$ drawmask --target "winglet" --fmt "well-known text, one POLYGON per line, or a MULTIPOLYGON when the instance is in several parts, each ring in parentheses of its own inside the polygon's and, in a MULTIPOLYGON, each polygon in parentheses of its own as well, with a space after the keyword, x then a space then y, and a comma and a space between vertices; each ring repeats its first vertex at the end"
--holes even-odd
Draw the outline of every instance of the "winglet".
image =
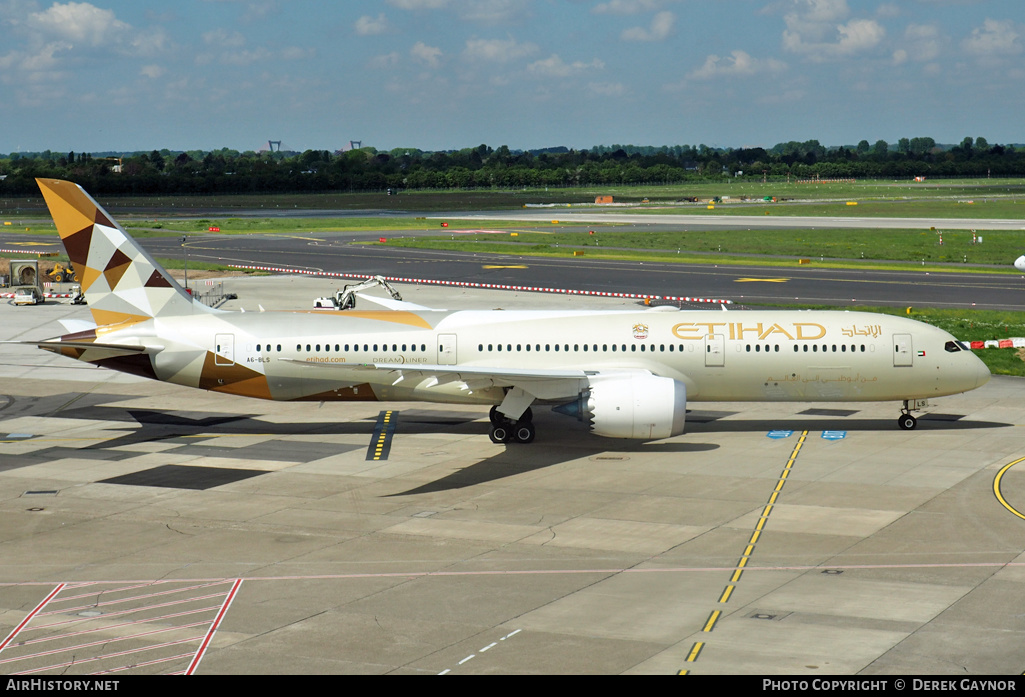
POLYGON ((67 181, 52 179, 36 179, 55 223, 71 263, 82 285, 83 292, 97 325, 129 324, 160 316, 176 316, 213 311, 209 307, 197 302, 143 249, 117 224, 97 202, 78 185, 67 181))

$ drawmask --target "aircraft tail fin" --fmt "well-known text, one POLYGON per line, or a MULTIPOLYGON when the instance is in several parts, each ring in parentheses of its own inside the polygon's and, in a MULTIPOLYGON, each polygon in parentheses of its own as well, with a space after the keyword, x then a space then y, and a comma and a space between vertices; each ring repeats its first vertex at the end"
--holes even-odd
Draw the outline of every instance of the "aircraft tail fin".
POLYGON ((213 310, 195 300, 143 249, 123 230, 95 200, 78 185, 67 181, 52 179, 36 179, 40 188, 76 274, 80 280, 85 297, 97 325, 129 324, 161 316, 178 316, 213 310))

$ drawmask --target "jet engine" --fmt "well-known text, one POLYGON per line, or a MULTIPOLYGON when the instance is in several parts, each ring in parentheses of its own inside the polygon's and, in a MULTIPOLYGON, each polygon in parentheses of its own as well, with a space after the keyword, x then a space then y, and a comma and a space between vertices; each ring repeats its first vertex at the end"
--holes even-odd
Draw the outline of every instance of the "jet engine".
POLYGON ((555 407, 554 411, 589 422, 592 432, 607 437, 652 440, 678 435, 684 432, 686 409, 686 385, 670 378, 638 373, 591 377, 588 389, 580 393, 577 399, 567 404, 555 407))

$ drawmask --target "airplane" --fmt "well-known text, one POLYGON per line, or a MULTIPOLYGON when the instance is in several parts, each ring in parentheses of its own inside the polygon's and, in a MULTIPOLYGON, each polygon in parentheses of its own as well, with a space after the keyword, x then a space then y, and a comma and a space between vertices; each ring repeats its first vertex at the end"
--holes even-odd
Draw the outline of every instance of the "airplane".
POLYGON ((1016 259, 1014 263, 1014 267, 1019 270, 1025 272, 1025 254, 1016 259))
POLYGON ((489 436, 494 443, 530 443, 536 436, 531 405, 552 405, 556 412, 582 420, 598 436, 656 441, 683 433, 689 401, 849 402, 902 400, 899 428, 912 430, 917 422, 912 414, 929 398, 966 392, 985 384, 991 375, 981 360, 949 333, 908 318, 861 312, 775 310, 722 312, 661 307, 626 311, 448 311, 379 298, 386 310, 239 312, 214 309, 195 300, 81 187, 66 180, 37 179, 89 306, 94 322, 60 337, 26 343, 91 364, 189 387, 269 400, 344 401, 426 401, 491 406, 489 436))

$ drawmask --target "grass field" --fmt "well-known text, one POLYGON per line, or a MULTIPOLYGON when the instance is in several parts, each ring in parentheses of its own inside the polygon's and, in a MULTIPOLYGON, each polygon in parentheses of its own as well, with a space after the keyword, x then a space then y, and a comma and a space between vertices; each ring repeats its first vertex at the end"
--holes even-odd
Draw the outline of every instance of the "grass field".
MULTIPOLYGON (((592 204, 597 195, 612 195, 617 202, 641 204, 646 198, 652 207, 672 204, 688 197, 706 199, 729 196, 731 201, 745 197, 761 199, 765 196, 789 199, 796 202, 831 201, 843 204, 848 200, 866 202, 946 201, 956 208, 958 201, 975 200, 975 204, 961 204, 967 216, 992 217, 989 213, 972 213, 991 199, 1001 199, 1025 205, 1025 178, 931 180, 920 183, 910 181, 874 180, 834 183, 804 183, 724 178, 720 181, 704 181, 667 185, 592 186, 575 188, 505 190, 460 190, 400 191, 392 196, 382 193, 255 194, 99 197, 98 201, 114 214, 146 213, 159 210, 161 216, 194 215, 197 210, 258 210, 263 208, 270 212, 305 209, 334 210, 359 210, 378 209, 404 211, 494 210, 521 207, 528 204, 592 204)), ((0 198, 0 216, 17 216, 46 212, 41 195, 21 198, 0 198)), ((778 208, 789 209, 796 206, 775 204, 778 208)), ((849 211, 853 216, 871 214, 849 211)), ((732 209, 731 204, 717 208, 732 209)))
POLYGON ((984 270, 1015 273, 1011 263, 1025 251, 1025 233, 1014 231, 984 231, 981 243, 973 244, 971 231, 948 232, 938 233, 915 228, 901 230, 857 229, 736 230, 676 232, 619 232, 614 229, 594 227, 594 235, 585 231, 535 232, 519 229, 516 235, 472 234, 389 239, 387 245, 458 251, 547 256, 571 256, 582 249, 587 256, 598 258, 673 261, 692 263, 752 263, 751 259, 730 255, 763 255, 757 262, 766 265, 793 265, 799 257, 815 261, 844 260, 842 267, 882 268, 871 261, 895 261, 904 263, 889 268, 922 268, 922 262, 938 270, 935 264, 957 264, 955 270, 967 270, 965 264, 985 264, 995 266, 984 270))

